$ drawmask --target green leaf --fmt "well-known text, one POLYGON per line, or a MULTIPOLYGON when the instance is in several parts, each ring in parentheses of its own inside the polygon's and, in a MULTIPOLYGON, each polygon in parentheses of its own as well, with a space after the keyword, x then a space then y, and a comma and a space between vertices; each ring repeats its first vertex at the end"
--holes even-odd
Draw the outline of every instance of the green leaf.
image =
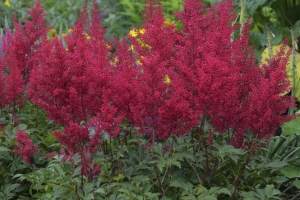
POLYGON ((233 146, 229 145, 225 145, 223 146, 219 146, 218 149, 219 149, 218 156, 220 156, 221 160, 224 161, 224 158, 227 156, 236 163, 237 163, 237 162, 239 158, 239 154, 240 156, 243 152, 243 150, 234 148, 233 146))
POLYGON ((209 194, 219 195, 220 194, 226 194, 231 195, 230 191, 226 188, 214 187, 213 187, 209 189, 209 194))
POLYGON ((290 166, 286 166, 280 169, 280 172, 285 176, 288 178, 296 178, 300 177, 300 174, 299 167, 288 165, 290 166))
POLYGON ((212 195, 207 195, 203 196, 205 195, 200 195, 198 199, 205 200, 217 200, 217 197, 212 195))
POLYGON ((88 194, 92 192, 94 188, 94 184, 92 183, 87 183, 83 185, 83 190, 85 194, 88 194))
POLYGON ((277 198, 275 199, 280 199, 279 197, 275 197, 281 194, 282 193, 278 190, 274 188, 274 185, 268 185, 263 189, 257 189, 257 192, 261 200, 262 199, 272 199, 277 198))
POLYGON ((299 189, 300 189, 300 180, 296 180, 292 183, 299 189))
POLYGON ((300 117, 298 117, 290 121, 283 124, 282 127, 282 132, 286 134, 290 135, 295 133, 296 135, 300 135, 300 117))
POLYGON ((105 189, 100 187, 100 189, 99 187, 96 191, 95 189, 95 193, 104 194, 106 194, 105 189))
POLYGON ((171 186, 174 187, 180 188, 184 190, 185 191, 189 191, 191 192, 193 188, 193 185, 191 183, 187 182, 172 181, 171 186))
POLYGON ((257 1, 247 1, 246 3, 246 7, 250 14, 251 15, 253 15, 255 12, 259 7, 264 5, 267 1, 268 0, 261 0, 257 1))
POLYGON ((27 125, 25 124, 19 124, 18 127, 18 129, 25 130, 27 129, 27 125))
POLYGON ((0 152, 7 152, 12 151, 6 147, 2 146, 0 146, 0 152))

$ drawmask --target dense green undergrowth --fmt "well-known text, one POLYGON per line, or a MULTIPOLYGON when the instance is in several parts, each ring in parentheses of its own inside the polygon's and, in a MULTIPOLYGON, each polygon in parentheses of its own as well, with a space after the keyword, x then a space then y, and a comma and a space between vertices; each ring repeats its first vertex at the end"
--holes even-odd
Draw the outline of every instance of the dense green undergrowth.
POLYGON ((42 112, 29 103, 19 113, 19 125, 14 127, 12 116, 8 110, 2 110, 2 122, 7 124, 1 133, 0 142, 0 160, 1 166, 0 177, 0 198, 4 200, 13 199, 124 199, 184 199, 188 200, 195 199, 263 199, 298 199, 300 186, 299 175, 300 137, 296 134, 277 136, 271 139, 266 146, 260 148, 244 150, 235 148, 227 144, 227 135, 214 134, 210 142, 204 140, 199 144, 196 135, 197 130, 183 137, 171 137, 164 141, 157 141, 152 147, 144 135, 135 135, 135 128, 125 123, 121 135, 113 139, 104 134, 101 147, 92 160, 101 166, 101 171, 99 175, 91 180, 81 175, 80 158, 76 153, 70 160, 64 160, 62 156, 47 157, 47 152, 60 151, 61 147, 51 132, 60 128, 47 119, 42 112), (29 134, 35 144, 39 145, 38 151, 33 157, 30 164, 26 163, 11 150, 15 148, 15 134, 18 129, 23 130, 29 134))

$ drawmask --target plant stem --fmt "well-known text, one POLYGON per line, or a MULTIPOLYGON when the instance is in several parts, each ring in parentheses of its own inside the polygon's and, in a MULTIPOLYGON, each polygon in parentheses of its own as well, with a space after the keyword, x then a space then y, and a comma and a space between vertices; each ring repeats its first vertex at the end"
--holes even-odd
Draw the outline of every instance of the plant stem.
POLYGON ((114 160, 112 159, 114 159, 113 155, 112 140, 110 136, 110 149, 111 163, 112 177, 113 180, 114 176, 114 163, 113 165, 114 160))
POLYGON ((243 172, 245 169, 250 160, 250 158, 253 154, 255 148, 254 147, 256 146, 257 142, 257 138, 255 138, 251 143, 247 156, 245 162, 241 168, 235 180, 234 185, 234 190, 233 194, 232 199, 235 200, 236 198, 237 189, 239 185, 241 176, 242 176, 243 172))
POLYGON ((207 174, 209 166, 209 157, 208 150, 207 149, 209 148, 205 147, 205 151, 206 157, 205 155, 206 159, 206 163, 204 175, 202 181, 202 183, 200 184, 204 185, 207 177, 207 174))

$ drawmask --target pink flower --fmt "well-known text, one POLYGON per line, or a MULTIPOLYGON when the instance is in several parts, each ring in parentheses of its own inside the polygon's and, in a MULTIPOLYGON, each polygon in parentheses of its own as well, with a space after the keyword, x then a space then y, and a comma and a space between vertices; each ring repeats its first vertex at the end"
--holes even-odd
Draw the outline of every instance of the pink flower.
POLYGON ((16 134, 16 144, 18 147, 18 149, 14 149, 13 152, 17 154, 21 157, 23 158, 26 163, 31 163, 31 159, 34 154, 36 153, 38 146, 36 143, 33 147, 32 145, 32 141, 28 136, 28 134, 21 130, 17 130, 19 131, 16 134))
POLYGON ((56 123, 60 123, 65 125, 72 121, 78 123, 84 121, 86 122, 97 115, 101 111, 101 107, 107 104, 106 94, 109 89, 111 80, 111 66, 109 60, 109 52, 110 50, 109 43, 103 39, 104 32, 96 19, 97 12, 97 8, 94 6, 92 20, 89 27, 85 27, 85 23, 87 13, 86 9, 82 12, 81 16, 76 25, 72 28, 72 32, 65 37, 66 48, 58 38, 42 42, 41 50, 37 53, 38 61, 36 63, 31 75, 30 84, 27 95, 33 103, 43 108, 47 113, 49 118, 54 120, 56 123), (86 37, 87 33, 90 37, 86 37))
POLYGON ((174 68, 173 60, 176 55, 176 45, 178 41, 178 32, 174 24, 166 24, 161 5, 155 6, 152 0, 149 4, 144 14, 145 20, 145 25, 141 27, 142 33, 141 30, 136 38, 134 34, 129 38, 133 46, 134 58, 139 61, 137 65, 138 71, 135 81, 136 85, 132 88, 136 94, 130 105, 131 112, 133 117, 132 121, 134 125, 141 128, 140 132, 149 135, 153 137, 162 139, 168 137, 170 134, 181 135, 188 133, 191 127, 197 124, 197 120, 193 120, 192 116, 194 115, 192 110, 188 109, 190 105, 188 93, 182 90, 182 94, 174 93, 174 87, 180 86, 174 84, 178 78, 177 74, 174 68), (170 79, 166 82, 166 76, 170 79))
POLYGON ((16 57, 16 61, 18 66, 21 71, 22 76, 25 83, 28 83, 29 79, 34 63, 35 56, 38 51, 40 47, 41 42, 46 38, 48 30, 47 29, 48 24, 45 19, 46 15, 40 3, 36 1, 34 6, 33 6, 26 12, 30 15, 31 21, 24 20, 24 26, 18 23, 17 19, 14 16, 14 32, 13 37, 11 42, 13 47, 13 52, 16 57))
POLYGON ((263 138, 268 139, 273 135, 277 127, 292 118, 282 115, 286 109, 294 106, 294 97, 285 97, 280 94, 291 90, 290 85, 285 70, 288 60, 288 56, 284 56, 283 50, 269 62, 269 65, 261 68, 255 60, 253 47, 248 46, 249 37, 248 33, 250 24, 248 22, 244 27, 238 38, 233 39, 233 33, 238 27, 230 25, 235 18, 233 1, 223 1, 209 8, 205 8, 204 4, 195 0, 186 0, 184 6, 184 11, 177 14, 178 18, 182 21, 184 27, 177 46, 176 56, 174 60, 175 69, 179 75, 180 82, 174 82, 175 89, 179 95, 183 91, 187 91, 191 97, 190 105, 189 109, 195 109, 198 113, 194 116, 198 119, 207 119, 212 125, 215 130, 222 133, 231 129, 238 144, 242 145, 242 135, 247 133, 248 130, 254 131, 254 138, 263 138))
POLYGON ((55 131, 53 133, 57 139, 65 149, 67 154, 63 153, 62 155, 66 158, 70 159, 72 161, 71 157, 76 153, 78 153, 81 160, 80 164, 82 167, 82 174, 86 175, 91 178, 97 175, 100 171, 100 167, 96 164, 92 164, 92 160, 91 155, 97 152, 97 148, 100 144, 100 130, 91 123, 84 126, 80 126, 76 123, 70 122, 68 126, 63 129, 65 130, 61 132, 55 131))

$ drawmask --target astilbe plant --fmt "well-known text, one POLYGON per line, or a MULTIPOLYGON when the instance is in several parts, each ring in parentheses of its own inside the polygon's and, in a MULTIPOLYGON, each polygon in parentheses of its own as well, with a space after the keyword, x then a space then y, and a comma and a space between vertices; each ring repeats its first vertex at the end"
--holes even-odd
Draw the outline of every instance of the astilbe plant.
POLYGON ((65 158, 71 159, 74 154, 78 153, 80 157, 82 170, 82 176, 86 175, 90 180, 99 173, 100 167, 92 162, 92 154, 96 153, 97 148, 100 144, 100 132, 105 131, 111 136, 118 135, 119 131, 118 125, 122 119, 122 114, 119 115, 119 109, 112 102, 114 92, 112 83, 115 65, 110 61, 111 44, 103 38, 104 34, 104 30, 100 23, 97 3, 94 1, 91 20, 87 21, 87 2, 83 11, 75 26, 71 28, 71 32, 63 38, 56 37, 51 40, 45 40, 41 45, 41 49, 37 54, 38 62, 36 62, 31 75, 27 95, 31 101, 45 110, 49 118, 56 123, 64 126, 63 131, 54 131, 53 133, 65 149, 61 154, 65 158), (91 134, 94 129, 95 133, 91 134))
POLYGON ((14 23, 14 33, 9 28, 6 23, 5 34, 1 39, 0 72, 1 70, 0 84, 1 90, 0 105, 2 109, 6 106, 11 105, 16 109, 16 106, 22 106, 25 99, 24 96, 24 91, 28 82, 31 70, 32 70, 34 60, 34 56, 39 49, 41 40, 46 37, 47 29, 47 23, 45 19, 45 15, 41 6, 38 1, 31 8, 28 12, 32 21, 26 21, 25 19, 24 25, 19 24, 15 18, 14 23))
POLYGON ((11 105, 15 105, 19 103, 17 101, 20 96, 20 95, 24 90, 24 81, 23 81, 20 69, 18 67, 17 58, 13 48, 12 43, 13 36, 8 26, 6 24, 5 34, 1 39, 1 47, 2 54, 0 57, 0 72, 1 70, 0 81, 1 92, 0 103, 0 107, 3 108, 6 106, 11 105))
POLYGON ((64 160, 68 160, 72 162, 72 158, 76 152, 78 153, 81 159, 79 165, 82 166, 81 173, 89 178, 91 181, 93 177, 98 175, 100 171, 100 166, 97 164, 92 162, 92 154, 95 154, 97 152, 97 148, 100 144, 100 132, 95 129, 91 124, 85 126, 81 126, 76 123, 70 122, 68 126, 64 130, 63 132, 55 131, 53 133, 62 146, 66 149, 67 152, 62 152, 62 156, 64 157, 64 160), (91 133, 93 129, 94 133, 91 133))
POLYGON ((46 20, 46 15, 40 3, 37 0, 34 5, 31 9, 27 11, 30 17, 31 21, 24 20, 24 25, 18 23, 17 19, 14 16, 14 31, 12 41, 13 51, 17 59, 16 60, 18 66, 21 71, 23 79, 27 85, 34 63, 34 58, 40 47, 42 41, 46 38, 48 30, 47 27, 48 23, 46 20))
POLYGON ((32 144, 32 140, 29 138, 27 133, 26 133, 22 130, 18 130, 16 134, 16 144, 18 148, 13 150, 14 154, 15 153, 24 159, 25 162, 30 164, 31 163, 31 159, 34 154, 36 154, 36 153, 38 146, 37 144, 33 145, 32 144))
POLYGON ((141 128, 140 132, 149 135, 153 140, 167 138, 170 134, 179 135, 186 134, 194 123, 191 119, 192 113, 187 108, 189 104, 188 99, 184 90, 180 95, 175 96, 173 92, 173 74, 174 74, 172 61, 175 54, 175 45, 178 33, 174 24, 168 24, 163 16, 162 8, 160 4, 155 6, 153 1, 149 1, 149 3, 144 14, 145 19, 144 21, 145 25, 140 28, 138 36, 132 35, 129 38, 132 44, 135 57, 137 60, 137 65, 139 72, 136 79, 137 83, 135 87, 136 93, 135 99, 130 107, 133 117, 133 124, 141 128), (172 76, 171 80, 168 78, 172 76))
POLYGON ((177 17, 183 22, 183 31, 180 35, 174 62, 175 69, 178 73, 181 80, 176 84, 174 80, 175 89, 179 94, 183 90, 188 91, 192 97, 190 108, 198 110, 198 115, 194 115, 200 120, 200 131, 203 131, 204 122, 209 119, 214 130, 222 133, 230 130, 239 141, 231 143, 239 147, 243 146, 243 140, 249 130, 254 131, 254 138, 269 138, 274 132, 283 122, 287 121, 291 118, 283 115, 287 108, 294 106, 294 101, 293 97, 283 97, 281 94, 290 90, 289 82, 285 73, 285 67, 288 63, 288 59, 281 53, 274 60, 270 61, 270 66, 265 66, 261 68, 255 63, 254 54, 254 49, 248 46, 249 35, 247 33, 249 29, 249 23, 244 26, 238 38, 234 39, 233 34, 238 27, 229 25, 235 20, 233 1, 224 1, 206 9, 204 4, 195 0, 186 0, 184 6, 184 11, 177 13, 177 17))
POLYGON ((41 50, 38 54, 39 60, 33 70, 30 81, 30 87, 27 93, 32 102, 44 109, 47 113, 49 118, 58 123, 65 125, 72 121, 76 123, 86 122, 97 115, 101 110, 110 105, 106 92, 109 90, 111 78, 111 70, 112 66, 109 61, 108 56, 111 48, 107 41, 103 39, 104 32, 97 21, 96 14, 96 8, 94 8, 92 21, 89 29, 85 27, 86 13, 86 7, 80 18, 75 26, 71 28, 71 32, 63 38, 67 47, 57 38, 43 42, 41 50))
POLYGON ((136 95, 137 89, 137 78, 136 78, 139 73, 134 57, 133 52, 128 50, 129 47, 127 43, 126 38, 121 41, 115 40, 116 50, 112 57, 111 61, 114 66, 112 70, 112 88, 110 96, 111 96, 113 104, 118 107, 119 113, 118 113, 122 118, 127 120, 132 121, 134 113, 131 112, 130 105, 134 103, 136 95))

